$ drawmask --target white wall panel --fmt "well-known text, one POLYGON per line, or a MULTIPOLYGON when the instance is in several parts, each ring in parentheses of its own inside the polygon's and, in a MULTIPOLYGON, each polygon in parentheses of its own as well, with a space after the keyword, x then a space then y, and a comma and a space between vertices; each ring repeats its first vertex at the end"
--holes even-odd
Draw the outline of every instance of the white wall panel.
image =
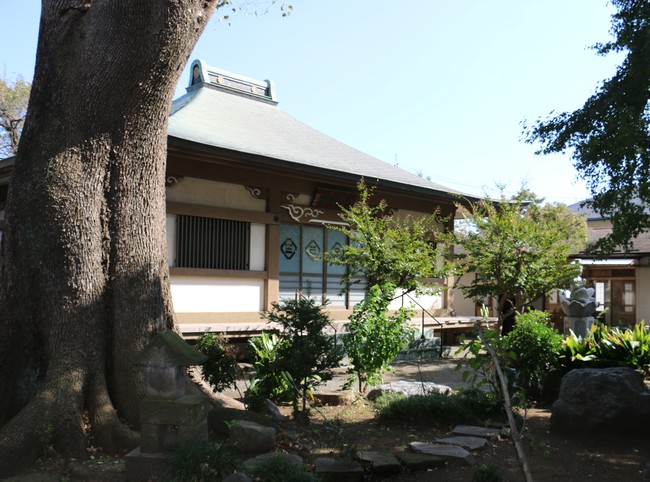
POLYGON ((167 241, 168 263, 170 267, 174 266, 175 260, 175 254, 176 250, 175 246, 176 236, 176 215, 167 214, 166 219, 166 237, 167 241))
POLYGON ((258 279, 214 278, 177 276, 171 276, 171 291, 174 310, 181 313, 237 312, 250 312, 261 311, 263 307, 263 296, 264 280, 258 279))
POLYGON ((266 226, 262 224, 251 223, 250 254, 250 270, 257 271, 265 271, 265 242, 266 226))

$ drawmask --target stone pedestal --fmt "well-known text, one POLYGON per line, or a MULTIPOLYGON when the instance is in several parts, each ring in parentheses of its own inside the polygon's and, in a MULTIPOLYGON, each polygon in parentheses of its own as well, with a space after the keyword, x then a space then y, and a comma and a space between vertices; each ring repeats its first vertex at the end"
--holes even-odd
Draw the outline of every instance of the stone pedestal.
POLYGON ((128 482, 135 482, 161 480, 166 468, 167 454, 159 453, 142 453, 139 446, 130 452, 125 456, 125 469, 128 482))
POLYGON ((140 475, 148 473, 150 477, 162 476, 164 470, 167 454, 175 449, 179 444, 193 440, 208 440, 208 426, 207 421, 208 405, 202 397, 194 395, 185 395, 176 399, 154 398, 148 398, 141 400, 139 405, 141 424, 141 445, 126 456, 126 471, 129 481, 143 480, 140 475))
POLYGON ((192 440, 208 440, 208 425, 207 421, 208 407, 207 401, 203 397, 194 395, 185 395, 186 367, 204 363, 208 358, 188 344, 175 332, 169 331, 156 334, 145 348, 135 356, 133 364, 143 369, 149 396, 139 402, 141 429, 141 445, 126 456, 125 460, 127 480, 132 482, 160 480, 165 472, 167 456, 180 444, 192 440))
POLYGON ((575 317, 565 316, 564 321, 564 335, 568 335, 571 329, 577 336, 585 337, 591 328, 594 322, 594 317, 575 317))

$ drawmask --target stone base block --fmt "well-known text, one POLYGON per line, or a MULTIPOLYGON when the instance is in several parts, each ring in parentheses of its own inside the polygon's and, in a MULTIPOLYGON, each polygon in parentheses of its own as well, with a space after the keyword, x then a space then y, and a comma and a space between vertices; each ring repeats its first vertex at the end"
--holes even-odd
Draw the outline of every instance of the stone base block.
POLYGON ((140 413, 140 419, 143 423, 158 424, 181 425, 195 425, 206 419, 210 406, 203 397, 195 395, 186 395, 175 399, 151 398, 146 398, 140 401, 139 405, 140 413))
POLYGON ((169 452, 173 450, 180 444, 193 440, 208 440, 208 425, 207 420, 205 420, 195 425, 162 425, 143 423, 141 426, 141 453, 148 453, 169 452))
POLYGON ((139 446, 125 456, 125 468, 127 481, 131 482, 152 481, 161 480, 166 468, 167 455, 159 453, 153 454, 141 453, 139 446))
POLYGON ((564 335, 568 335, 571 330, 578 336, 585 337, 590 330, 594 322, 594 317, 574 317, 564 316, 564 335))

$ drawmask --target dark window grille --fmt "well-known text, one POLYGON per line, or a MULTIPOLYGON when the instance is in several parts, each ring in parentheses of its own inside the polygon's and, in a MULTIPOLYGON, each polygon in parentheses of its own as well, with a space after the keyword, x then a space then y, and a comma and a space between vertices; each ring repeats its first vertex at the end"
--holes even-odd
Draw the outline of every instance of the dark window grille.
POLYGON ((246 222, 182 215, 178 215, 176 229, 176 267, 189 268, 240 270, 249 270, 250 239, 250 223, 246 222))

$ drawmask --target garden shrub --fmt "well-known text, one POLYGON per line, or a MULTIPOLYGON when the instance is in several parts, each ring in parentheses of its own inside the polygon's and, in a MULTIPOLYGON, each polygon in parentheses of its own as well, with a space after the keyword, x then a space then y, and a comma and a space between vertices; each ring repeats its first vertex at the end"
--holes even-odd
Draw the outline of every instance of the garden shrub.
POLYGON ((239 374, 239 368, 234 351, 225 338, 217 334, 205 332, 197 341, 195 346, 197 350, 206 355, 208 359, 201 367, 204 380, 211 385, 215 391, 221 391, 230 387, 234 387, 239 374))
POLYGON ((577 336, 573 332, 565 338, 560 348, 559 358, 562 368, 567 371, 573 368, 592 367, 626 366, 638 370, 647 378, 650 374, 650 333, 643 322, 639 322, 631 329, 613 327, 599 323, 594 324, 591 329, 584 338, 577 336))
MULTIPOLYGON (((464 358, 456 366, 456 371, 463 370, 462 376, 464 382, 471 384, 475 389, 487 390, 497 398, 503 400, 502 390, 492 358, 486 350, 480 338, 466 339, 465 335, 461 335, 461 345, 455 354, 464 354, 464 358)), ((514 358, 515 354, 508 351, 505 339, 496 329, 487 329, 482 332, 485 340, 490 344, 497 354, 509 382, 509 390, 512 389, 513 380, 512 371, 507 368, 510 359, 514 358)))
POLYGON ((245 394, 245 402, 249 409, 262 410, 264 400, 270 399, 276 402, 285 402, 291 400, 291 394, 292 388, 287 374, 282 371, 278 364, 280 346, 287 342, 279 338, 277 334, 264 332, 261 336, 250 339, 249 344, 253 350, 255 374, 245 394))
POLYGON ((211 482, 217 480, 222 480, 237 469, 240 463, 234 447, 224 444, 220 445, 211 441, 193 440, 180 445, 171 453, 167 461, 163 480, 167 482, 211 482))
POLYGON ((338 366, 343 356, 342 350, 336 345, 333 337, 328 335, 324 331, 330 323, 330 319, 324 311, 324 306, 317 303, 313 298, 301 298, 294 300, 285 300, 280 303, 272 303, 272 310, 263 314, 269 322, 279 324, 282 328, 278 335, 285 341, 278 348, 277 364, 282 372, 288 373, 295 389, 292 398, 295 414, 308 412, 307 405, 307 399, 314 386, 332 378, 332 369, 338 366), (298 402, 300 398, 302 402, 302 407, 298 402))
POLYGON ((550 314, 542 311, 530 310, 524 313, 517 315, 514 329, 505 338, 505 350, 515 355, 508 358, 506 366, 515 370, 515 377, 517 385, 524 391, 526 398, 537 401, 541 401, 544 395, 543 390, 547 377, 558 365, 559 352, 562 342, 562 335, 550 326, 550 314))
POLYGON ((368 385, 375 385, 381 382, 382 373, 390 369, 389 364, 412 337, 413 329, 407 324, 411 314, 409 310, 401 308, 392 315, 388 315, 388 307, 394 296, 395 286, 389 283, 380 286, 376 285, 369 288, 366 298, 355 306, 347 327, 349 332, 343 340, 346 352, 349 357, 351 365, 351 370, 357 377, 359 393, 364 393, 368 385))
POLYGON ((303 418, 308 413, 307 400, 314 386, 332 378, 331 369, 338 366, 343 356, 342 350, 336 346, 333 337, 327 335, 324 330, 330 323, 329 317, 315 300, 310 298, 300 298, 296 300, 284 300, 280 303, 272 303, 272 310, 264 313, 264 317, 271 323, 280 325, 280 330, 253 345, 256 356, 255 366, 258 372, 249 389, 250 393, 278 400, 287 397, 292 402, 295 416, 302 414, 303 418))
POLYGON ((384 394, 375 401, 375 410, 380 421, 408 422, 441 425, 459 424, 482 425, 489 420, 503 420, 503 413, 501 402, 491 393, 476 389, 454 393, 450 395, 435 393, 407 397, 400 394, 384 394))
POLYGON ((492 464, 488 465, 483 464, 479 467, 473 472, 471 482, 502 482, 503 480, 502 476, 498 472, 498 467, 492 464))
POLYGON ((298 464, 286 457, 287 456, 277 455, 262 462, 255 466, 251 473, 255 478, 261 482, 311 482, 315 480, 312 474, 306 469, 304 465, 298 464))

